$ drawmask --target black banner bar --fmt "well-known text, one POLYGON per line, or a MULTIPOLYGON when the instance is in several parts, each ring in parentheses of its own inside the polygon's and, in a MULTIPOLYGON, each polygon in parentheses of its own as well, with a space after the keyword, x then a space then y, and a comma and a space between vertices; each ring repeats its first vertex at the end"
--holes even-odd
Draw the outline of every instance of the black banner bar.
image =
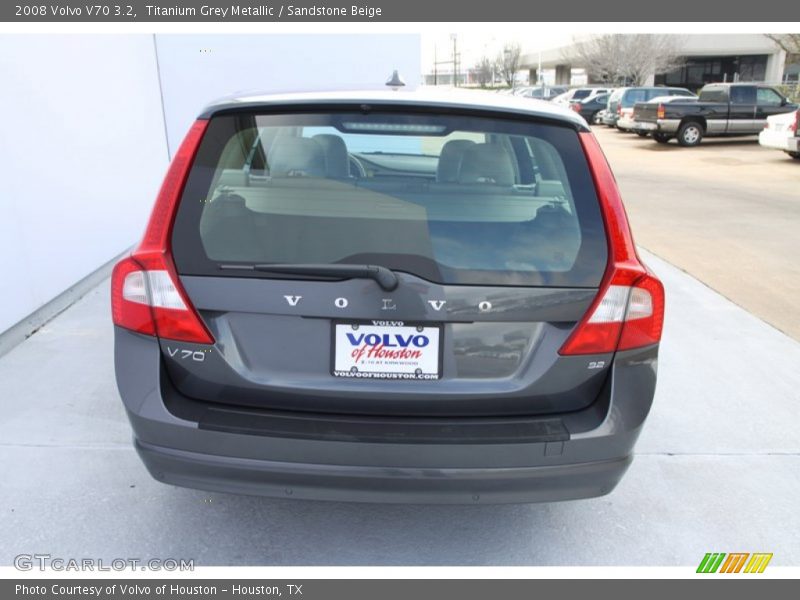
POLYGON ((163 2, 152 0, 125 0, 115 3, 104 3, 100 0, 13 0, 0 3, 0 21, 9 22, 324 22, 551 22, 555 21, 618 22, 676 22, 680 21, 707 22, 800 21, 800 3, 783 0, 761 0, 756 4, 739 0, 670 0, 666 2, 643 2, 639 0, 617 0, 574 2, 495 0, 488 2, 460 2, 456 0, 409 0, 389 2, 385 0, 293 0, 273 3, 262 0, 175 0, 163 2))
POLYGON ((284 600, 424 600, 431 599, 486 600, 490 599, 515 600, 529 600, 541 598, 601 598, 607 595, 619 598, 646 598, 650 600, 664 600, 723 597, 727 600, 750 599, 758 597, 787 598, 797 597, 797 582, 792 580, 766 579, 757 576, 725 577, 706 575, 691 579, 659 580, 588 580, 349 580, 202 580, 180 579, 129 580, 113 579, 81 580, 74 579, 4 580, 0 583, 0 596, 5 600, 88 600, 182 600, 193 597, 220 600, 259 600, 280 598, 284 600))

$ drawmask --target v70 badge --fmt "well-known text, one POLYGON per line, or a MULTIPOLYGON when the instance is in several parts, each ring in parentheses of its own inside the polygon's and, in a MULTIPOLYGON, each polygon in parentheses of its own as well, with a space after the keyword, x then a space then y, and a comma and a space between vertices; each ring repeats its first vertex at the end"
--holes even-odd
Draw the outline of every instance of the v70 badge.
POLYGON ((172 348, 167 345, 167 351, 170 357, 179 358, 183 360, 188 359, 198 362, 203 362, 206 356, 206 352, 200 351, 196 351, 185 349, 172 348))

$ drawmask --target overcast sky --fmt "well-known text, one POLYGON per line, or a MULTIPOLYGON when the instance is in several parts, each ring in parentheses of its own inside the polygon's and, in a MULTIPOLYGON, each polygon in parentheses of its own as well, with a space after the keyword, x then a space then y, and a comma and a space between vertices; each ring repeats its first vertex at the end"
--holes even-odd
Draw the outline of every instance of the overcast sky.
POLYGON ((453 45, 451 34, 455 33, 457 37, 456 43, 460 58, 460 64, 464 67, 473 66, 484 55, 494 58, 501 50, 505 43, 519 42, 524 53, 553 48, 570 43, 574 37, 570 33, 546 31, 547 25, 530 24, 530 30, 523 33, 516 31, 505 34, 499 31, 483 33, 472 31, 445 31, 435 34, 426 33, 422 35, 422 64, 423 72, 429 72, 433 70, 434 56, 440 61, 452 61, 453 45))

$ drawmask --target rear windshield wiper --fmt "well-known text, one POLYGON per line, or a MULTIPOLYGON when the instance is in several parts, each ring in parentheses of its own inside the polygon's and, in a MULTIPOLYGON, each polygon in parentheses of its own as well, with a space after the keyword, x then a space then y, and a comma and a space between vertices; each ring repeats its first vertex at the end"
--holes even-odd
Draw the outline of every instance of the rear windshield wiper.
POLYGON ((377 265, 343 264, 306 264, 264 263, 247 265, 220 264, 219 268, 225 270, 251 270, 270 273, 341 278, 366 278, 375 280, 385 291, 392 291, 398 287, 398 279, 395 273, 388 268, 377 265))

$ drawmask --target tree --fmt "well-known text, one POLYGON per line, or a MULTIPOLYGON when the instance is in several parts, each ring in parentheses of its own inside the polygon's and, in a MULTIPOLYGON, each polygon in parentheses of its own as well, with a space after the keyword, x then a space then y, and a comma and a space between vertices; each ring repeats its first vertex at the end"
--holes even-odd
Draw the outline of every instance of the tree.
POLYGON ((486 56, 483 56, 474 67, 473 70, 478 83, 483 89, 488 84, 493 82, 493 78, 495 67, 493 61, 486 56))
POLYGON ((800 33, 793 34, 766 34, 764 35, 773 41, 783 50, 788 54, 800 54, 800 33))
POLYGON ((659 34, 606 34, 579 41, 574 44, 574 53, 570 60, 578 59, 585 67, 588 75, 595 79, 608 83, 619 84, 644 85, 651 75, 665 73, 681 67, 684 62, 680 55, 681 39, 673 35, 659 34))
POLYGON ((519 71, 521 58, 521 46, 517 43, 504 44, 502 51, 497 58, 497 70, 505 83, 513 89, 515 85, 516 74, 519 71))

